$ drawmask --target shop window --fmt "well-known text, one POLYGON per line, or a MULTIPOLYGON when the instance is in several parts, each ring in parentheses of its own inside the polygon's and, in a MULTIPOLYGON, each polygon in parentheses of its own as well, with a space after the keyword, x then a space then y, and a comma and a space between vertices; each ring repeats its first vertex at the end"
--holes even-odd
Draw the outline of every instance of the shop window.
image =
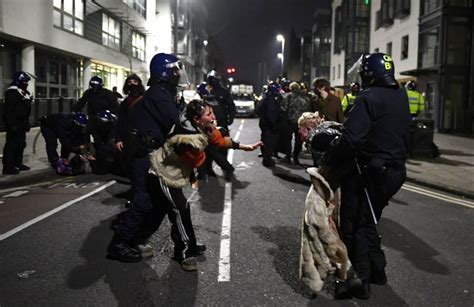
POLYGON ((40 86, 36 86, 35 91, 36 98, 47 98, 47 87, 40 86))
POLYGON ((441 3, 441 0, 422 0, 421 7, 421 12, 420 16, 422 16, 430 13, 436 10, 440 7, 441 3))
POLYGON ((83 0, 54 0, 53 5, 54 9, 53 16, 53 21, 54 25, 68 31, 75 33, 79 35, 83 35, 84 6, 83 0))
POLYGON ((50 62, 49 69, 49 82, 51 83, 58 84, 59 82, 59 67, 58 63, 52 62, 50 62))
POLYGON ((470 45, 471 36, 470 25, 468 24, 448 24, 448 32, 450 34, 447 38, 447 44, 446 57, 447 64, 460 65, 466 65, 466 59, 470 58, 470 48, 464 47, 470 45))

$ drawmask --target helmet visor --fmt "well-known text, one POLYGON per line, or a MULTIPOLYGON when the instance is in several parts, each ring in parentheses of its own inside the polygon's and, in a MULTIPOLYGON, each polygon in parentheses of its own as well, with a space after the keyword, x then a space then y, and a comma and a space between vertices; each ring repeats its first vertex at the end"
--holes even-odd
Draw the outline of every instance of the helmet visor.
POLYGON ((347 81, 350 83, 360 82, 360 76, 359 74, 362 69, 362 61, 365 55, 366 54, 362 54, 359 58, 351 67, 348 71, 347 74, 347 81))
POLYGON ((167 67, 172 68, 178 74, 179 78, 177 84, 177 86, 184 88, 189 86, 190 84, 187 75, 184 63, 180 61, 178 61, 173 63, 167 64, 167 67))

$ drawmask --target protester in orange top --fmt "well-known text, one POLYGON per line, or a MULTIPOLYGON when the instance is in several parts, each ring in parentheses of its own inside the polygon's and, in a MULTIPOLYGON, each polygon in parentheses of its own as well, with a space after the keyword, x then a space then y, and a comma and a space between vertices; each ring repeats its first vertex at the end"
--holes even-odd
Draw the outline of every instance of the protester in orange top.
POLYGON ((251 145, 244 145, 237 142, 228 137, 223 137, 217 127, 212 107, 202 100, 193 100, 187 105, 185 110, 180 117, 180 123, 173 127, 164 145, 150 154, 150 173, 154 175, 150 182, 150 192, 153 203, 158 207, 154 221, 157 221, 155 225, 156 230, 166 214, 172 223, 172 238, 175 244, 174 259, 180 262, 183 270, 188 271, 193 271, 197 269, 196 256, 205 250, 205 246, 197 244, 191 220, 190 209, 183 193, 182 188, 188 185, 194 177, 193 173, 195 168, 203 164, 205 160, 205 149, 207 145, 223 148, 241 149, 247 151, 252 151, 261 146, 263 142, 257 142, 251 145))

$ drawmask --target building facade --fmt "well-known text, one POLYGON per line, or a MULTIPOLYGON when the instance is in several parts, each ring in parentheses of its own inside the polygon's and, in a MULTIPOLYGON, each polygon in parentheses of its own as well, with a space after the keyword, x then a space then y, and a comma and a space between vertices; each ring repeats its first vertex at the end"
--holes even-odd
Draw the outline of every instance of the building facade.
POLYGON ((418 90, 425 93, 428 111, 427 116, 435 120, 435 126, 441 132, 472 134, 474 130, 474 97, 473 93, 474 83, 474 44, 473 40, 474 24, 472 1, 468 0, 463 1, 447 0, 422 0, 420 1, 412 1, 412 5, 418 5, 420 9, 419 28, 419 40, 417 69, 400 72, 404 75, 416 77, 418 82, 418 90))
POLYGON ((314 23, 312 29, 312 42, 313 40, 312 48, 311 71, 311 82, 316 78, 321 78, 330 79, 330 70, 331 48, 331 10, 327 9, 317 9, 313 16, 314 23))
POLYGON ((334 86, 343 87, 353 80, 348 80, 347 72, 359 58, 361 54, 369 51, 370 6, 368 2, 363 0, 333 0, 332 3, 331 43, 330 81, 334 86))

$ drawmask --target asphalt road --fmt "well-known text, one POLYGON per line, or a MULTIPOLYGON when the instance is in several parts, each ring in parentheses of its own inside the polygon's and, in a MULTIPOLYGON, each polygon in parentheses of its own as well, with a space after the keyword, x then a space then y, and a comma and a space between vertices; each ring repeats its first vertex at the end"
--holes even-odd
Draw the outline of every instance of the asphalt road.
MULTIPOLYGON (((380 227, 388 263, 387 272, 389 281, 387 286, 373 286, 371 299, 367 301, 356 300, 334 301, 324 296, 315 297, 298 281, 298 268, 300 241, 300 228, 305 198, 310 183, 303 168, 279 163, 274 170, 261 167, 257 152, 236 151, 232 154, 237 177, 228 185, 217 168, 218 178, 211 177, 197 190, 189 188, 185 191, 190 200, 197 239, 206 244, 209 251, 200 259, 198 272, 185 272, 171 259, 172 243, 169 237, 170 225, 166 219, 151 241, 156 250, 156 256, 140 263, 126 264, 105 259, 106 246, 113 235, 110 226, 124 207, 124 196, 129 186, 124 180, 110 176, 99 177, 90 175, 50 182, 45 182, 21 189, 22 193, 13 194, 16 190, 0 191, 0 218, 8 215, 8 227, 1 219, 0 236, 32 219, 31 211, 36 210, 34 215, 41 216, 62 205, 68 204, 64 209, 6 237, 0 237, 0 306, 116 306, 267 305, 300 306, 308 305, 375 306, 473 306, 474 278, 472 271, 474 243, 474 210, 459 201, 413 189, 409 185, 398 193, 385 210, 380 227), (227 223, 223 233, 223 218, 227 223)), ((233 124, 231 133, 244 143, 252 143, 259 139, 258 120, 246 118, 239 133, 240 119, 233 124)), ((310 159, 301 159, 308 164, 310 159)))

